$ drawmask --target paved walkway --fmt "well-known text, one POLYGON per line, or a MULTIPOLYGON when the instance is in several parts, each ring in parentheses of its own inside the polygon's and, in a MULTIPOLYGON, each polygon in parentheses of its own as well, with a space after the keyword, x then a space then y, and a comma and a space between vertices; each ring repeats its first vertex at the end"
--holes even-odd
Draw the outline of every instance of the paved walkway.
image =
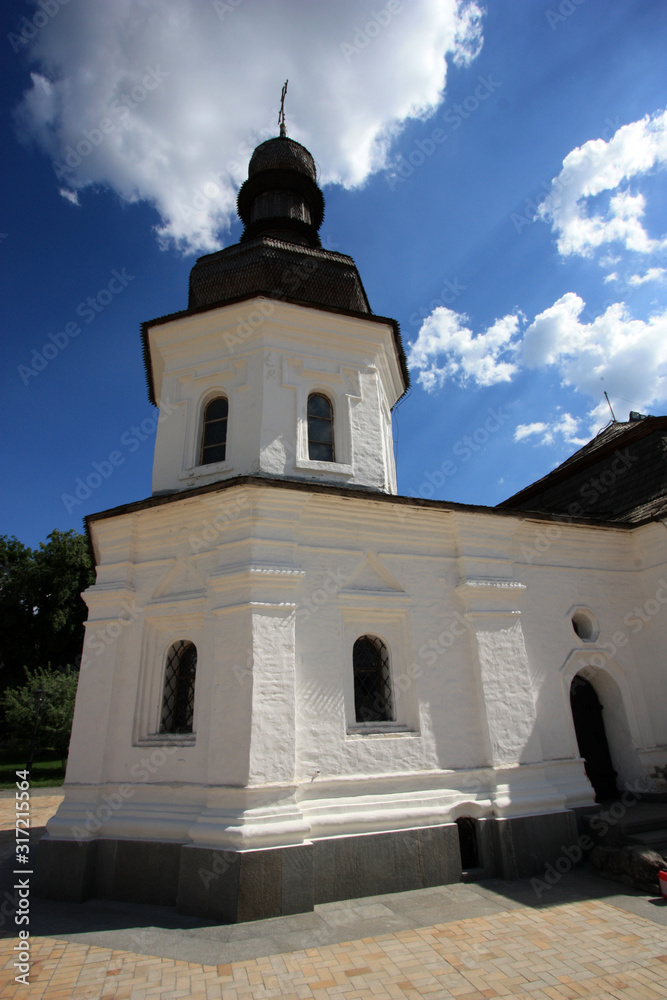
MULTIPOLYGON (((479 1000, 497 997, 529 997, 537 1000, 587 997, 604 1000, 650 1000, 667 997, 667 906, 631 890, 617 894, 618 886, 582 872, 569 874, 546 898, 538 899, 527 882, 451 886, 319 906, 315 913, 228 927, 176 916, 171 910, 94 901, 79 906, 32 900, 29 985, 15 983, 16 938, 0 937, 0 998, 7 1000, 172 1000, 182 997, 194 1000, 262 1000, 272 996, 305 1000, 383 1000, 387 998, 479 1000)), ((33 828, 42 824, 58 803, 60 796, 45 792, 31 799, 33 828)), ((0 797, 0 829, 6 828, 12 802, 0 797)))
POLYGON ((523 909, 316 948, 216 966, 146 956, 46 938, 32 940, 30 985, 15 984, 11 938, 0 942, 3 970, 0 974, 0 996, 5 1000, 58 1000, 72 997, 78 1000, 171 1000, 178 997, 206 1000, 281 997, 297 1000, 324 998, 343 1000, 426 997, 430 999, 483 1000, 496 997, 528 997, 537 1000, 589 997, 598 1000, 652 1000, 667 997, 667 936, 663 927, 598 900, 557 906, 539 912, 523 909))

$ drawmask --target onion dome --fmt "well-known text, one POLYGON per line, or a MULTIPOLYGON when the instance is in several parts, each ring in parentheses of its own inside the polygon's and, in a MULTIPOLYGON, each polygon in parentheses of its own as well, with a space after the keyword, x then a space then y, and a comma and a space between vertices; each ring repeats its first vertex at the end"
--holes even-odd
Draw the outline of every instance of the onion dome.
POLYGON ((313 157, 305 147, 286 136, 279 136, 266 141, 259 145, 253 152, 248 169, 249 178, 265 170, 294 170, 305 175, 316 183, 316 167, 313 157))
POLYGON ((349 256, 323 249, 318 233, 324 214, 324 199, 317 183, 317 173, 313 157, 305 147, 288 137, 281 125, 281 135, 260 144, 254 151, 249 164, 248 177, 238 194, 238 213, 245 227, 239 243, 198 259, 190 274, 189 308, 202 308, 257 295, 367 314, 371 312, 364 288, 353 260, 349 256))
POLYGON ((281 136, 267 141, 256 148, 250 161, 247 179, 241 187, 238 197, 238 213, 245 226, 242 241, 264 234, 308 246, 319 247, 321 243, 318 234, 324 216, 324 200, 316 181, 316 170, 313 158, 306 148, 286 136, 281 136))

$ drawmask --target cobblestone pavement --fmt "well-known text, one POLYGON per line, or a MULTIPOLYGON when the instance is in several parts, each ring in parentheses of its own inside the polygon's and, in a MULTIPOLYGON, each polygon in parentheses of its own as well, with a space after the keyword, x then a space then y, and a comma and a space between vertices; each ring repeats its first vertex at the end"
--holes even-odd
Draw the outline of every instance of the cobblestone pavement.
MULTIPOLYGON (((497 997, 529 997, 534 999, 649 1000, 667 997, 667 931, 664 904, 631 891, 614 896, 618 887, 586 876, 572 876, 572 884, 566 877, 549 898, 538 900, 527 883, 486 883, 486 887, 458 885, 316 907, 317 913, 224 928, 186 919, 170 929, 161 923, 171 912, 128 907, 114 911, 114 904, 94 903, 79 906, 32 900, 29 984, 16 983, 16 937, 0 937, 0 997, 5 1000, 170 1000, 181 997, 196 1000, 263 1000, 272 996, 307 1000, 383 1000, 387 998, 479 1000, 497 997), (300 947, 270 949, 269 942, 288 938, 300 947), (338 937, 370 930, 373 935, 340 942, 338 937), (182 959, 195 954, 212 956, 210 963, 182 959), (580 898, 590 887, 599 898, 580 898), (213 964, 236 954, 243 959, 213 964), (142 946, 162 955, 138 953, 142 946), (263 937, 269 924, 275 937, 263 937), (140 943, 130 950, 127 941, 140 943)), ((46 789, 31 798, 31 821, 36 834, 60 802, 60 795, 46 789)), ((13 824, 13 797, 0 796, 0 832, 13 824)))
POLYGON ((498 997, 527 997, 538 1000, 588 997, 597 1000, 650 1000, 667 997, 667 936, 663 927, 597 900, 556 906, 538 911, 522 909, 333 945, 216 966, 157 958, 49 938, 34 939, 31 944, 31 969, 29 986, 14 982, 12 938, 0 941, 3 970, 0 974, 0 996, 5 1000, 58 1000, 72 997, 78 1000, 171 1000, 178 997, 206 1000, 279 997, 351 1000, 418 997, 476 1000, 498 997))

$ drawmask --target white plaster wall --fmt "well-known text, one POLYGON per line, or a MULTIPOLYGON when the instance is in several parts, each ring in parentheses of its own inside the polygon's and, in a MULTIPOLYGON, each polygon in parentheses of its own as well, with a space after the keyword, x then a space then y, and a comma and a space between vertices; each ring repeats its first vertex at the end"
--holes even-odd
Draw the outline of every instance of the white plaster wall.
MULTIPOLYGON (((636 600, 646 601, 664 575, 661 525, 629 531, 562 523, 546 547, 534 545, 554 525, 527 516, 423 505, 257 484, 188 497, 92 522, 98 565, 97 583, 85 594, 90 610, 63 807, 48 828, 53 835, 68 836, 124 786, 132 792, 101 824, 104 835, 186 839, 223 846, 267 846, 309 837, 441 823, 467 811, 477 815, 523 815, 593 801, 577 752, 569 705, 569 683, 616 632, 636 600), (392 723, 360 728, 354 718, 351 647, 366 632, 382 637, 390 649, 396 712, 392 723), (193 738, 157 734, 165 651, 175 638, 190 638, 199 648, 193 738), (593 644, 578 640, 571 626, 572 607, 589 607, 601 633, 593 644)), ((620 692, 613 711, 612 750, 628 782, 666 758, 664 734, 665 686, 659 682, 665 625, 661 606, 649 623, 616 649, 601 666, 620 692)))
POLYGON ((390 410, 404 390, 390 325, 259 298, 237 305, 222 307, 149 328, 149 340, 154 369, 156 397, 162 405, 156 440, 153 481, 153 493, 185 489, 240 475, 260 473, 374 487, 385 492, 396 492, 390 410), (308 395, 316 390, 329 396, 334 410, 335 462, 328 463, 308 460, 306 411, 308 395), (229 405, 226 461, 206 466, 199 465, 203 411, 207 401, 220 393, 227 396, 229 405))
POLYGON ((578 754, 569 705, 569 687, 574 676, 580 672, 595 686, 604 706, 604 719, 614 767, 618 771, 621 787, 631 787, 648 773, 642 753, 665 745, 664 732, 655 727, 654 719, 661 714, 662 689, 649 643, 665 640, 664 621, 658 616, 636 633, 628 624, 628 616, 638 602, 643 603, 660 569, 644 572, 636 555, 636 545, 644 546, 641 535, 655 532, 654 526, 632 530, 562 525, 526 518, 515 538, 516 575, 526 584, 522 616, 536 698, 539 727, 546 759, 556 759, 578 754), (598 634, 589 641, 577 637, 572 626, 572 615, 577 608, 591 612, 598 634))
POLYGON ((627 606, 619 631, 623 632, 636 651, 636 655, 642 666, 638 679, 649 715, 651 728, 656 744, 664 746, 667 742, 667 715, 661 698, 655 696, 665 688, 665 650, 667 646, 667 521, 660 521, 646 526, 636 533, 632 564, 641 580, 641 588, 636 595, 626 594, 627 606))

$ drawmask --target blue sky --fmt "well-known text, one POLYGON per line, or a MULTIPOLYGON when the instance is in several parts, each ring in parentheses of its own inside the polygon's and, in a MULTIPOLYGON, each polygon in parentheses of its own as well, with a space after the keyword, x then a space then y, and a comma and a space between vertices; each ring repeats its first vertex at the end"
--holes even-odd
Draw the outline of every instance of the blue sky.
POLYGON ((316 156, 326 202, 323 243, 355 257, 374 312, 399 320, 412 372, 413 390, 397 409, 399 493, 492 506, 550 470, 609 421, 605 389, 619 420, 631 411, 664 414, 667 400, 667 114, 667 7, 662 1, 518 0, 480 4, 429 0, 325 3, 302 0, 116 0, 43 0, 41 4, 7 0, 1 10, 5 200, 0 222, 4 312, 3 416, 6 482, 2 530, 35 547, 53 528, 81 530, 83 515, 149 496, 156 412, 147 400, 139 337, 140 322, 186 307, 188 274, 197 256, 239 239, 234 200, 253 146, 275 132, 281 85, 288 76, 287 130, 316 156), (86 499, 72 503, 79 480, 95 484, 86 499), (106 476, 109 455, 114 451, 123 458, 106 476))

